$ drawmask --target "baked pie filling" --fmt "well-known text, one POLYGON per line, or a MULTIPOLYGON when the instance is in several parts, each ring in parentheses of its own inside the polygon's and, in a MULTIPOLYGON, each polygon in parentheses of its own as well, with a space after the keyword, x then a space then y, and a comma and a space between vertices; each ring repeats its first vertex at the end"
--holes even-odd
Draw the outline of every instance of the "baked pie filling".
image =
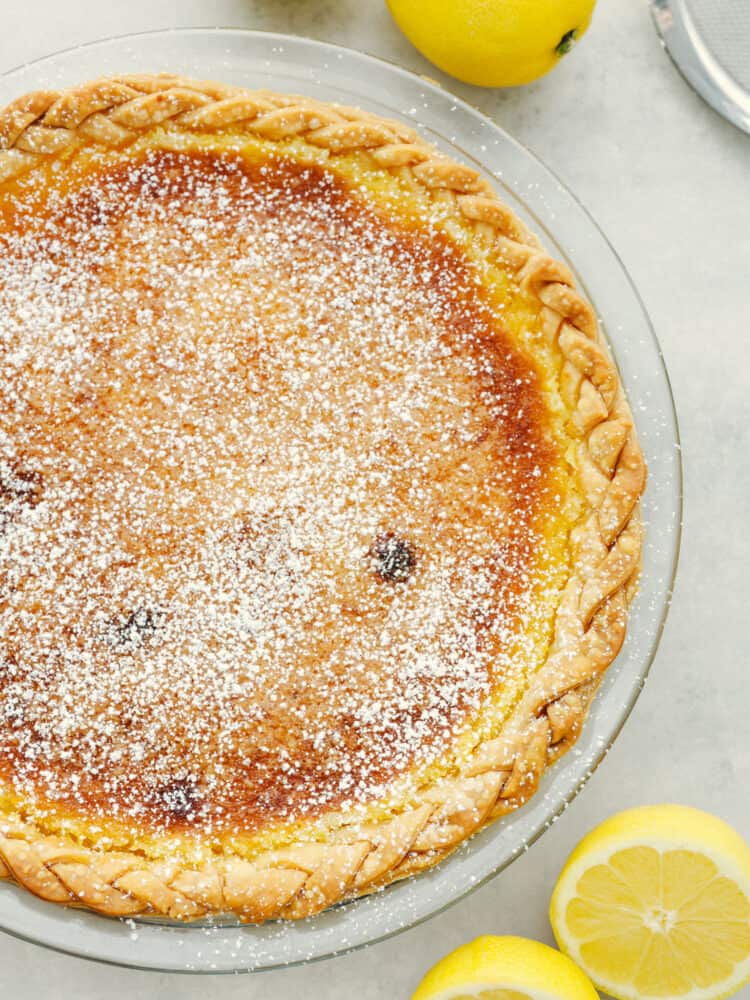
MULTIPOLYGON (((76 857, 39 861, 73 902, 109 912, 164 912, 184 919, 229 909, 248 919, 305 914, 433 863, 485 821, 528 798, 540 771, 516 752, 545 719, 545 758, 572 742, 602 666, 570 685, 548 680, 525 729, 517 720, 552 659, 573 676, 586 656, 606 666, 619 649, 641 548, 636 506, 644 469, 614 370, 591 332, 596 364, 560 345, 575 319, 520 274, 511 247, 521 247, 577 315, 586 306, 507 209, 495 209, 513 240, 467 213, 472 193, 419 179, 430 148, 413 139, 417 164, 382 166, 367 143, 334 150, 293 131, 282 139, 228 118, 206 129, 200 107, 135 128, 127 144, 88 141, 75 126, 76 141, 13 169, 0 173, 0 871, 44 895, 13 859, 20 844, 65 845, 76 857), (67 868, 114 864, 105 894, 82 890, 67 868), (608 410, 592 419, 584 382, 597 385, 597 363, 614 387, 608 410), (274 871, 296 872, 304 880, 268 903, 274 871), (223 896, 188 889, 222 869, 223 896), (631 474, 625 507, 613 486, 619 465, 631 474), (246 872, 245 889, 226 890, 228 870, 246 872), (602 592, 583 613, 587 581, 602 592), (595 518, 600 551, 585 540, 595 518), (156 877, 170 898, 143 886, 156 877), (619 442, 601 430, 615 420, 619 442), (487 802, 488 774, 500 775, 487 802), (590 454, 602 483, 591 484, 590 454)), ((140 104, 189 85, 154 76, 151 89, 123 80, 140 104)), ((235 88, 209 94, 190 84, 214 108, 237 101, 235 88)), ((407 136, 395 135, 389 146, 408 149, 407 136)))

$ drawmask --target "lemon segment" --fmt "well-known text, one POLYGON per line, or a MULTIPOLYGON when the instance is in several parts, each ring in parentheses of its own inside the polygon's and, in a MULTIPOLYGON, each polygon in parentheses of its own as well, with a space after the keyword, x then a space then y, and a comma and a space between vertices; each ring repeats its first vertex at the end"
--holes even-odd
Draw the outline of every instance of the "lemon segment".
POLYGON ((426 975, 413 995, 412 1000, 598 1000, 596 992, 587 978, 572 961, 553 949, 536 941, 515 937, 483 936, 453 951, 434 966, 426 975))
POLYGON ((560 948, 587 972, 599 989, 623 1000, 642 1000, 649 997, 713 1000, 733 994, 750 976, 750 848, 732 828, 714 816, 684 806, 664 805, 629 810, 612 817, 583 839, 566 863, 555 888, 550 907, 550 919, 560 948))

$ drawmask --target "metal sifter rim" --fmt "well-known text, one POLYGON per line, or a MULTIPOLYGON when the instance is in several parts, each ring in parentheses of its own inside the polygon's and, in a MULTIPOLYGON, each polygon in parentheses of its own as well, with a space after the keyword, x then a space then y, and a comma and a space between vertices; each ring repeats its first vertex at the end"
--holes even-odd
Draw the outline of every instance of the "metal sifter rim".
POLYGON ((662 42, 675 65, 692 88, 721 115, 743 131, 750 133, 750 92, 723 67, 706 42, 689 11, 685 0, 651 0, 651 7, 654 21, 662 42))

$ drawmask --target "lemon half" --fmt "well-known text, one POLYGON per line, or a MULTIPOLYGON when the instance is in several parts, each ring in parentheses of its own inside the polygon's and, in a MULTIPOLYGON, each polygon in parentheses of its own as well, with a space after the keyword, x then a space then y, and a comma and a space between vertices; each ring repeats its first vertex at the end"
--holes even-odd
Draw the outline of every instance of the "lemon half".
POLYGON ((750 976, 750 848, 732 828, 717 818, 698 810, 674 804, 626 810, 601 824, 582 840, 565 864, 551 899, 550 918, 560 948, 586 971, 598 988, 622 1000, 642 1000, 653 997, 692 1000, 716 1000, 734 993, 750 976))
POLYGON ((587 978, 568 958, 551 948, 536 941, 515 937, 483 936, 457 949, 438 962, 427 974, 413 995, 412 1000, 598 1000, 596 992, 587 978))

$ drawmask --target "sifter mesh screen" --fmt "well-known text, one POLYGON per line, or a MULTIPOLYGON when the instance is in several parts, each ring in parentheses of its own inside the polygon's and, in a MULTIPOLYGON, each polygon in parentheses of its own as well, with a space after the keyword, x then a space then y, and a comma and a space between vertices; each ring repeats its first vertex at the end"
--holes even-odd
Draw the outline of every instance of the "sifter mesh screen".
POLYGON ((731 76, 746 89, 750 90, 750 0, 686 0, 686 5, 704 43, 714 57, 731 76))

